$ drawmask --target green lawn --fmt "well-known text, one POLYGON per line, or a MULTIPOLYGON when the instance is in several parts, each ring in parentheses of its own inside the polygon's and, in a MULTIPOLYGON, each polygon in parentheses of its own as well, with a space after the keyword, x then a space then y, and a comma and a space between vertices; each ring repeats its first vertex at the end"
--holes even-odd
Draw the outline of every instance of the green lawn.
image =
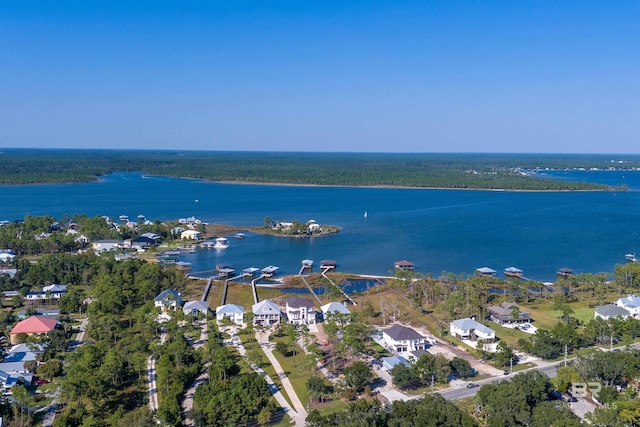
MULTIPOLYGON (((348 407, 348 403, 338 399, 334 399, 323 403, 315 402, 310 402, 310 398, 306 383, 309 378, 314 374, 311 368, 311 363, 306 356, 298 346, 296 346, 297 353, 295 357, 295 367, 294 364, 294 357, 290 355, 286 357, 276 351, 273 352, 288 377, 302 404, 305 405, 309 404, 309 410, 316 409, 323 414, 327 414, 344 410, 348 407)), ((282 341, 286 343, 287 337, 278 337, 272 336, 269 341, 274 342, 282 341)), ((329 380, 324 381, 329 385, 329 380)))

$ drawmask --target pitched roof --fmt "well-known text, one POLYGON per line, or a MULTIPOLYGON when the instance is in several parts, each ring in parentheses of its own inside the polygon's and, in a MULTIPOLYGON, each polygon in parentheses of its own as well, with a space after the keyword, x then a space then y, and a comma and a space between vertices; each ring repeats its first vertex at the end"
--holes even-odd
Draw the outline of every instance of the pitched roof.
POLYGON ((383 333, 387 335, 391 338, 396 341, 414 340, 421 339, 425 338, 420 334, 411 328, 406 327, 401 325, 393 325, 392 327, 383 331, 383 333))
POLYGON ((343 314, 347 314, 347 315, 351 313, 345 305, 339 302, 331 302, 321 307, 321 311, 326 314, 326 313, 330 313, 335 312, 343 314))
POLYGON ((465 331, 474 330, 487 334, 495 333, 496 332, 492 329, 470 318, 464 318, 462 319, 458 319, 452 322, 451 321, 451 325, 461 330, 465 331))
POLYGON ((39 316, 32 316, 17 323, 11 331, 10 334, 29 333, 46 333, 54 329, 58 323, 57 320, 45 317, 39 316))
POLYGON ((181 296, 179 292, 173 289, 167 289, 159 294, 155 299, 156 302, 160 302, 165 300, 168 299, 174 300, 176 301, 181 300, 181 296))
POLYGON ((240 313, 244 313, 244 307, 242 306, 237 305, 233 304, 225 304, 227 305, 220 306, 216 308, 216 314, 229 314, 240 313))
POLYGON ((293 297, 286 299, 286 305, 291 308, 298 308, 302 307, 313 308, 314 306, 313 302, 309 299, 305 298, 293 297))
POLYGON ((208 302, 204 301, 189 301, 184 304, 183 309, 184 310, 194 310, 207 311, 209 310, 209 306, 208 302))
POLYGON ((621 307, 619 307, 613 304, 609 304, 597 307, 596 307, 595 311, 598 315, 606 317, 616 317, 620 316, 622 317, 626 317, 630 315, 629 311, 621 307))
POLYGON ((280 307, 272 301, 268 300, 264 300, 252 306, 252 312, 256 315, 261 315, 280 314, 280 307))
POLYGON ((496 271, 488 267, 480 267, 482 268, 478 268, 475 270, 483 274, 495 274, 496 272, 496 271))
POLYGON ((621 298, 617 301, 616 305, 621 305, 624 307, 635 308, 640 307, 640 297, 639 297, 635 295, 629 295, 629 296, 621 298))

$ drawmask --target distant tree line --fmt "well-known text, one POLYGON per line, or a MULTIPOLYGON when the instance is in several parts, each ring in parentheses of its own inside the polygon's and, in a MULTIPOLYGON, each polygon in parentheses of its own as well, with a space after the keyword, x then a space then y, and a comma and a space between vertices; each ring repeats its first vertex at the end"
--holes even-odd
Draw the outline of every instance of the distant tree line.
POLYGON ((2 153, 3 168, 0 172, 0 183, 82 182, 95 180, 100 176, 116 172, 140 172, 149 174, 220 181, 349 186, 374 186, 378 185, 462 189, 555 190, 608 190, 607 186, 598 184, 547 179, 531 176, 527 171, 537 168, 550 168, 554 169, 636 167, 640 166, 640 157, 623 164, 611 163, 610 156, 486 154, 449 154, 301 153, 156 151, 76 150, 37 150, 9 149, 2 153))

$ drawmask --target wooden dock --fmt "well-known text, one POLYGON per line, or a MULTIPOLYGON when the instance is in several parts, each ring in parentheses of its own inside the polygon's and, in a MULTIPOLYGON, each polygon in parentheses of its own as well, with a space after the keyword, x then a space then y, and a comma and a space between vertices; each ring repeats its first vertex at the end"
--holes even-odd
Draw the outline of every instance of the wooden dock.
POLYGON ((321 300, 319 298, 315 293, 312 288, 308 283, 302 273, 303 273, 304 270, 308 269, 307 267, 303 266, 300 271, 299 275, 307 287, 310 293, 315 299, 321 307, 323 305, 321 300))
POLYGON ((348 295, 344 292, 344 290, 334 283, 326 274, 329 271, 333 269, 333 267, 329 267, 331 268, 324 268, 323 267, 322 276, 330 282, 346 299, 354 305, 358 304, 348 295))

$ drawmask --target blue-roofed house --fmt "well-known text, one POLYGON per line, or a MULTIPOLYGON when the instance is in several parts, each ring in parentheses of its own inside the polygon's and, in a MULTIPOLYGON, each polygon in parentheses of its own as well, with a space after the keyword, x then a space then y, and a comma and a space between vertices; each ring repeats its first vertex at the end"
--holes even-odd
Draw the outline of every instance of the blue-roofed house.
POLYGON ((495 331, 471 318, 464 318, 462 319, 458 319, 450 323, 450 334, 459 339, 472 341, 476 341, 481 339, 486 343, 492 343, 495 339, 495 331))
POLYGON ((243 325, 244 321, 244 307, 238 305, 232 304, 225 304, 227 305, 220 306, 216 308, 216 317, 218 324, 222 323, 225 318, 227 318, 234 324, 239 325, 243 325))
POLYGON ((640 297, 635 295, 627 295, 629 296, 618 299, 614 304, 615 306, 623 308, 629 312, 631 316, 636 317, 636 318, 640 316, 640 297))
POLYGON ((407 366, 411 365, 409 363, 404 357, 400 356, 392 356, 388 357, 381 357, 383 368, 389 371, 394 367, 399 364, 403 364, 403 365, 407 366))
POLYGON ((183 312, 187 315, 198 316, 199 314, 207 316, 209 311, 209 306, 208 302, 204 301, 189 301, 184 304, 183 308, 183 312))

